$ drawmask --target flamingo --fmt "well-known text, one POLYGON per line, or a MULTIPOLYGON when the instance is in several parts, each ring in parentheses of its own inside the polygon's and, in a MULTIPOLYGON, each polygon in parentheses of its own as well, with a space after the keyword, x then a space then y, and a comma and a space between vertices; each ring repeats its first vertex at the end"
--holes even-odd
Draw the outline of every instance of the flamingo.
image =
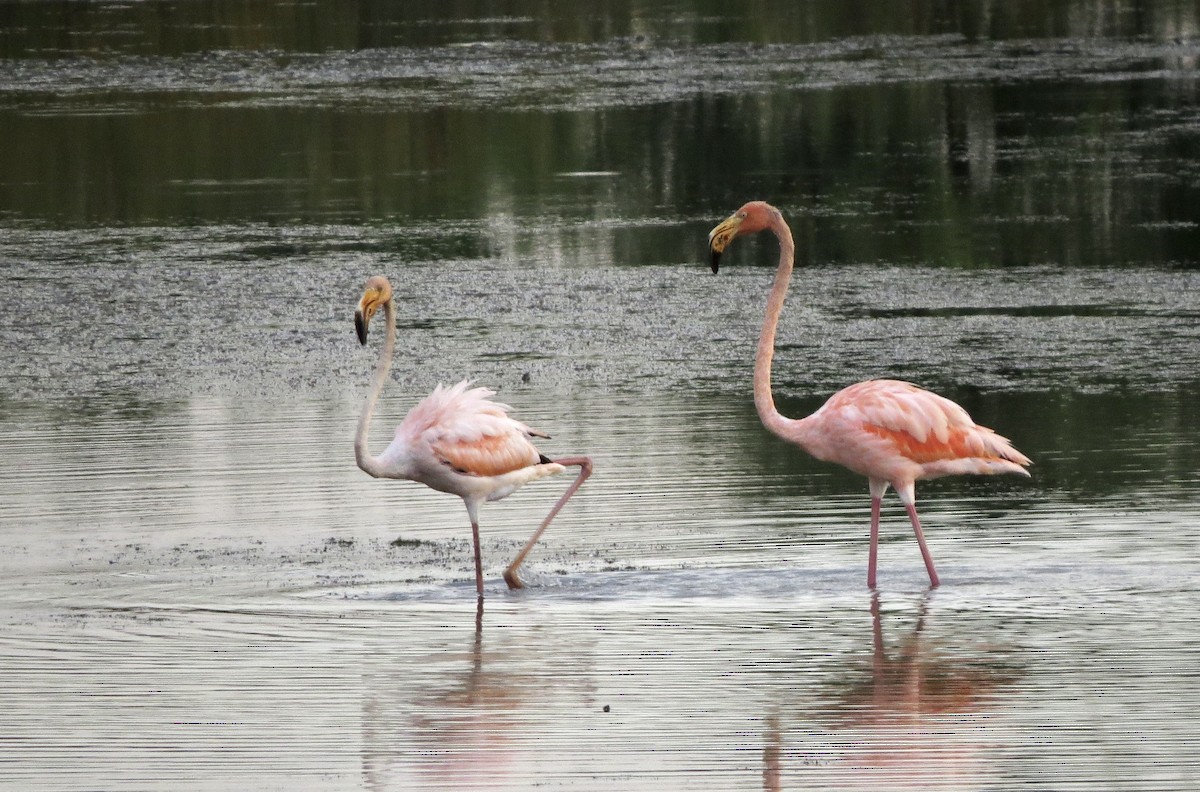
POLYGON ((525 587, 516 571, 548 525, 593 471, 589 456, 564 457, 554 461, 541 454, 529 438, 550 436, 508 416, 510 406, 489 400, 496 392, 464 381, 448 388, 439 383, 432 393, 410 410, 397 429, 394 438, 380 456, 371 456, 367 449, 367 435, 373 412, 390 368, 394 352, 396 333, 392 286, 385 276, 373 276, 368 280, 355 313, 355 328, 361 344, 366 345, 370 320, 382 306, 388 329, 358 423, 354 447, 357 466, 373 477, 417 481, 439 491, 461 496, 467 509, 472 528, 477 596, 483 597, 483 578, 478 516, 480 504, 506 497, 528 482, 559 473, 572 466, 580 467, 580 472, 505 571, 503 577, 511 590, 525 587))
POLYGON ((976 424, 959 404, 909 383, 885 378, 853 384, 834 394, 813 414, 799 420, 785 417, 776 410, 771 390, 771 373, 776 329, 794 265, 794 244, 791 231, 779 210, 763 201, 750 201, 710 231, 711 270, 717 274, 720 256, 734 238, 769 230, 776 236, 780 247, 780 257, 757 348, 754 372, 754 402, 761 421, 768 430, 820 460, 837 463, 868 478, 871 501, 870 544, 866 585, 875 590, 879 523, 883 494, 892 486, 907 510, 932 587, 940 585, 915 506, 915 481, 948 475, 1011 473, 1030 476, 1024 468, 1032 462, 993 430, 976 424))

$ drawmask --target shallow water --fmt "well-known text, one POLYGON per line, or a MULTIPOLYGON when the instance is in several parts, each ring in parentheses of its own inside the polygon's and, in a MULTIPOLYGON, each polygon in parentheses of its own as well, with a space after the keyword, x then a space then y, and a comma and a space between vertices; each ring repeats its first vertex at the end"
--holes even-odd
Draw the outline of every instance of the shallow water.
POLYGON ((55 789, 1054 789, 1191 790, 1200 780, 1194 714, 1200 706, 1196 579, 1200 579, 1200 270, 1197 266, 1197 15, 1192 3, 909 4, 866 11, 841 3, 761 4, 754 20, 699 2, 600 5, 583 16, 518 1, 505 8, 362 2, 350 16, 339 3, 0 3, 0 586, 0 787, 55 789), (771 240, 738 242, 714 277, 705 262, 705 233, 747 197, 778 203, 797 232, 799 264, 779 331, 774 388, 782 412, 801 416, 845 384, 878 375, 907 378, 952 397, 1034 459, 1031 478, 946 479, 918 486, 919 505, 943 586, 932 592, 902 508, 886 500, 878 592, 865 589, 868 494, 860 477, 807 458, 763 431, 749 398, 753 351, 776 250, 771 240), (437 383, 473 377, 554 438, 540 444, 549 456, 591 454, 597 469, 522 567, 528 589, 508 592, 499 575, 568 482, 543 480, 481 511, 487 597, 476 607, 467 514, 458 500, 414 484, 371 480, 355 468, 350 441, 378 342, 360 348, 350 318, 364 279, 379 271, 397 282, 400 350, 371 435, 377 450, 406 409, 437 383))
POLYGON ((590 787, 786 788, 798 785, 922 788, 1087 787, 1115 780, 1131 788, 1186 788, 1197 773, 1190 751, 1198 637, 1191 615, 1197 569, 1197 442, 1165 437, 1142 453, 1179 459, 1172 482, 1129 469, 1108 493, 1071 493, 1089 464, 1069 452, 1024 446, 1050 472, 1029 482, 926 484, 925 517, 944 586, 928 593, 918 555, 894 502, 887 513, 879 595, 864 589, 866 488, 799 459, 773 471, 745 461, 764 442, 729 420, 741 400, 715 397, 700 405, 677 397, 596 400, 564 422, 548 414, 564 404, 529 397, 523 413, 562 430, 548 448, 594 453, 598 470, 527 562, 527 591, 506 592, 498 574, 562 485, 545 481, 484 510, 487 597, 476 614, 464 511, 455 500, 412 485, 370 481, 347 464, 354 405, 300 400, 282 414, 219 400, 152 417, 99 416, 66 433, 57 421, 27 416, 20 440, 6 430, 4 524, 25 529, 4 534, 3 593, 7 782, 73 788, 148 788, 170 783, 308 788, 590 787))
MULTIPOLYGON (((632 395, 542 396, 531 386, 508 394, 526 418, 556 434, 547 451, 592 453, 598 471, 560 517, 526 565, 527 591, 507 592, 498 574, 563 485, 544 481, 483 510, 488 595, 481 615, 476 612, 465 511, 456 500, 413 485, 367 480, 350 463, 354 401, 314 397, 272 401, 208 396, 128 414, 114 409, 69 417, 35 408, 6 414, 3 510, 5 558, 1 565, 8 783, 59 788, 151 788, 174 782, 201 787, 380 788, 790 788, 796 786, 935 788, 1091 788, 1114 780, 1129 788, 1188 788, 1199 770, 1191 754, 1199 637, 1194 622, 1200 449, 1192 393, 1083 396, 1040 417, 1052 424, 1069 411, 1108 416, 1103 425, 1047 437, 1002 417, 1037 463, 1033 481, 943 481, 923 486, 923 513, 944 586, 928 593, 922 565, 897 504, 888 503, 877 598, 864 589, 866 497, 863 481, 802 458, 763 436, 743 396, 660 390, 632 395)), ((1000 416, 1039 416, 1038 399, 999 393, 977 405, 1000 416)))

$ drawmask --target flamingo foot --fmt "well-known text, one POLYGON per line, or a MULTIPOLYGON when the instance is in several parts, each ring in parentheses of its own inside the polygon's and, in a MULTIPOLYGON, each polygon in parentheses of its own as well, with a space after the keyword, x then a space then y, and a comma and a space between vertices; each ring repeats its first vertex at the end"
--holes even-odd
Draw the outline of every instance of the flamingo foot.
POLYGON ((509 568, 503 573, 503 577, 510 590, 525 589, 525 585, 518 575, 515 568, 509 568))

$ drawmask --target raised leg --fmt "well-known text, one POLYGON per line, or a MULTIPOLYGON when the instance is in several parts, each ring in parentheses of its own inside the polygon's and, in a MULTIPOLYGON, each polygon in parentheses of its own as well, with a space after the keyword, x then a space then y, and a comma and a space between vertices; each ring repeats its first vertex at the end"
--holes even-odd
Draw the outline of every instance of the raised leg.
POLYGON ((525 587, 517 573, 518 568, 553 519, 565 504, 591 474, 593 469, 591 458, 581 456, 552 460, 558 464, 566 466, 578 466, 580 471, 576 479, 553 506, 543 521, 522 549, 513 560, 504 573, 504 578, 510 589, 517 589, 525 587))
POLYGON ((916 510, 915 503, 909 502, 906 506, 930 580, 931 589, 939 586, 939 580, 929 551, 926 544, 920 522, 916 510))

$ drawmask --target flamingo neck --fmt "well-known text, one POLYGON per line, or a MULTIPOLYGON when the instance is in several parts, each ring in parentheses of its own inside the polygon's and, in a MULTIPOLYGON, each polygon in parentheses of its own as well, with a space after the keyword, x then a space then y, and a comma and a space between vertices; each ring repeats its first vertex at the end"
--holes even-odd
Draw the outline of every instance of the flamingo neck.
POLYGON ((395 314, 393 304, 390 299, 384 307, 386 330, 385 340, 382 346, 369 391, 359 418, 354 446, 357 466, 371 476, 378 477, 384 475, 384 466, 377 457, 371 456, 367 449, 369 427, 374 410, 387 378, 393 357, 396 337, 395 314))
POLYGON ((794 241, 789 228, 783 218, 777 215, 770 228, 780 244, 780 256, 773 286, 768 298, 766 311, 757 349, 754 372, 754 400, 759 417, 766 428, 773 433, 795 443, 793 428, 796 422, 781 415, 776 408, 771 389, 771 374, 777 325, 789 285, 794 263, 794 241))

